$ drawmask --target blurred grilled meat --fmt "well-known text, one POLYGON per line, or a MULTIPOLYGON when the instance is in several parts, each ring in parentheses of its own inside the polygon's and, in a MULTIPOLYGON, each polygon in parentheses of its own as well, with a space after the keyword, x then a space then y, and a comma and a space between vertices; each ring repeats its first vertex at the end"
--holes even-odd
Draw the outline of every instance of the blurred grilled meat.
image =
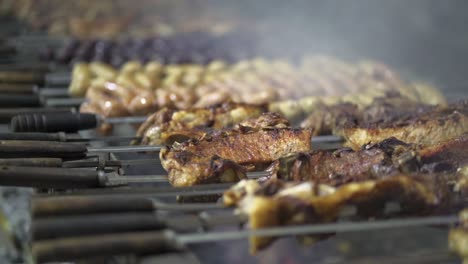
MULTIPOLYGON (((207 134, 197 140, 189 140, 182 143, 175 143, 170 147, 162 149, 160 153, 161 164, 168 173, 170 183, 175 186, 188 186, 200 183, 226 181, 233 181, 233 177, 219 177, 223 172, 218 170, 214 175, 209 172, 212 170, 213 159, 220 160, 230 160, 248 169, 262 169, 276 159, 289 153, 306 151, 311 149, 311 131, 307 129, 277 128, 260 128, 262 129, 240 126, 235 129, 226 131, 217 131, 207 134)), ((243 173, 236 173, 237 177, 243 173)), ((228 174, 233 175, 232 171, 228 174)))
POLYGON ((378 142, 390 137, 394 137, 408 143, 415 143, 426 146, 436 144, 461 135, 468 132, 468 100, 446 106, 432 106, 415 104, 393 105, 374 105, 364 109, 362 117, 351 116, 343 126, 339 130, 338 134, 342 135, 346 140, 346 145, 354 149, 358 149, 363 145, 378 142))
POLYGON ((454 252, 460 256, 464 261, 465 264, 468 260, 468 209, 464 209, 466 210, 461 211, 459 215, 460 222, 459 226, 450 230, 448 238, 449 246, 450 250, 454 252))
MULTIPOLYGON (((151 62, 144 65, 136 61, 127 62, 119 69, 102 63, 76 64, 69 93, 80 96, 86 94, 87 100, 102 115, 109 113, 116 114, 120 108, 127 110, 122 115, 146 114, 165 107, 179 109, 201 108, 229 101, 252 104, 268 104, 269 111, 280 113, 293 123, 302 119, 310 113, 317 113, 319 120, 313 119, 308 122, 316 122, 319 127, 318 133, 325 133, 334 127, 328 128, 338 111, 331 107, 344 103, 354 104, 360 109, 372 103, 374 98, 381 97, 385 98, 392 94, 397 94, 408 101, 425 103, 424 98, 419 96, 411 83, 404 82, 382 65, 375 63, 350 64, 331 58, 320 57, 300 66, 296 66, 283 60, 266 60, 260 58, 242 61, 232 64, 220 61, 213 61, 205 65, 190 64, 176 65, 166 65, 156 62, 151 62), (110 107, 108 101, 102 99, 110 96, 113 100, 110 107), (109 84, 119 89, 108 89, 109 84), (327 116, 322 116, 321 112, 326 112, 327 116)), ((444 102, 443 97, 436 97, 430 102, 444 102)), ((343 110, 356 108, 348 104, 343 110)))
MULTIPOLYGON (((269 182, 263 185, 253 186, 245 181, 241 181, 223 195, 227 205, 236 205, 239 212, 248 216, 250 228, 257 229, 278 226, 331 222, 337 220, 342 209, 351 206, 355 207, 357 216, 368 218, 372 218, 386 215, 385 209, 388 202, 399 203, 400 210, 393 214, 416 215, 422 215, 434 212, 440 208, 444 208, 451 203, 451 188, 449 183, 457 178, 454 174, 448 175, 427 174, 406 175, 402 174, 375 180, 369 180, 357 183, 349 183, 335 189, 325 185, 317 185, 316 183, 308 182, 293 186, 284 183, 278 180, 269 182), (247 186, 251 189, 243 188, 247 186)), ((274 240, 270 237, 251 237, 251 251, 255 252, 267 246, 274 240)))
POLYGON ((228 102, 221 104, 206 108, 194 108, 186 110, 177 110, 165 108, 158 111, 152 115, 142 124, 138 130, 137 135, 143 138, 141 143, 147 145, 156 145, 165 144, 170 145, 174 142, 181 142, 191 138, 198 138, 210 130, 230 128, 236 124, 251 118, 256 118, 266 111, 266 106, 260 106, 228 102))

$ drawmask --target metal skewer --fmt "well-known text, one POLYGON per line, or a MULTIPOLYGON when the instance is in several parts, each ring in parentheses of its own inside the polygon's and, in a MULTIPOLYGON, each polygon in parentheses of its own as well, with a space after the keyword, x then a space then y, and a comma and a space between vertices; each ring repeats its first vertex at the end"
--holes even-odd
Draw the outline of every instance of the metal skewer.
POLYGON ((137 140, 141 140, 141 137, 131 136, 117 136, 95 137, 88 137, 84 138, 76 134, 68 134, 64 132, 51 133, 33 132, 20 132, 18 133, 0 133, 0 140, 10 140, 43 141, 71 142, 90 142, 94 141, 105 142, 116 142, 137 140))
MULTIPOLYGON (((10 167, 6 166, 0 168, 0 185, 5 186, 14 186, 44 188, 55 188, 59 189, 66 188, 73 188, 71 189, 82 188, 115 187, 133 184, 150 183, 167 183, 169 178, 165 175, 140 175, 122 176, 115 172, 108 172, 85 169, 76 169, 49 167, 10 167)), ((269 172, 252 172, 247 174, 247 178, 256 179, 262 177, 269 176, 269 172)), ((218 193, 224 191, 217 189, 218 193)))
POLYGON ((129 254, 177 252, 184 249, 184 245, 219 241, 243 239, 254 236, 265 237, 270 237, 304 235, 315 235, 332 233, 353 232, 358 232, 375 230, 434 225, 451 225, 459 222, 458 217, 454 215, 444 216, 424 217, 400 219, 342 223, 312 224, 296 226, 276 227, 251 230, 243 230, 182 234, 178 234, 171 230, 137 232, 89 236, 40 241, 33 244, 33 254, 38 262, 57 261, 66 261, 86 257, 111 255, 120 254, 129 254))

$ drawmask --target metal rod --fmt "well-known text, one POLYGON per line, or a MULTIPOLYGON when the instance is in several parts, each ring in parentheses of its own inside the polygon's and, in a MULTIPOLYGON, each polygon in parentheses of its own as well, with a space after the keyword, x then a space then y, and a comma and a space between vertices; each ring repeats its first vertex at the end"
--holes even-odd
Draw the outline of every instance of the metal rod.
POLYGON ((66 199, 72 199, 68 201, 71 201, 77 197, 95 196, 120 197, 123 195, 126 197, 161 197, 184 196, 210 195, 215 194, 220 194, 236 183, 217 183, 198 185, 187 187, 174 187, 170 186, 160 187, 122 188, 104 189, 100 188, 81 190, 75 190, 74 192, 66 193, 62 193, 54 195, 46 194, 48 195, 37 194, 36 199, 44 199, 48 203, 63 201, 66 199))
POLYGON ((86 101, 84 98, 50 98, 45 101, 45 106, 48 107, 69 107, 78 106, 80 105, 86 101))
POLYGON ((120 123, 128 124, 137 123, 135 124, 142 123, 147 120, 148 116, 132 116, 130 117, 117 117, 107 118, 101 117, 103 123, 104 122, 110 124, 122 124, 120 123))
POLYGON ((160 151, 162 147, 162 146, 157 145, 159 146, 125 146, 105 147, 101 147, 97 148, 89 147, 87 150, 88 153, 116 153, 131 152, 135 152, 156 151, 160 151))
POLYGON ((344 233, 345 232, 355 232, 386 229, 432 225, 449 225, 459 223, 459 218, 455 215, 451 215, 447 216, 421 217, 413 218, 371 221, 331 223, 327 224, 313 224, 297 226, 279 227, 251 230, 223 232, 210 232, 195 234, 182 235, 177 238, 181 243, 186 244, 220 241, 225 240, 232 240, 241 239, 252 236, 259 236, 263 237, 268 236, 290 236, 308 234, 344 233))

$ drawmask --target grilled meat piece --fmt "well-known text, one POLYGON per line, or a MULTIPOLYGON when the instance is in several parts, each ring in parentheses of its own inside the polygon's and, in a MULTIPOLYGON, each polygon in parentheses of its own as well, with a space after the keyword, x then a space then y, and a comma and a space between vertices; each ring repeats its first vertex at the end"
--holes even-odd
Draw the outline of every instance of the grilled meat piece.
MULTIPOLYGON (((240 213, 248 216, 250 228, 257 229, 278 226, 332 222, 337 220, 343 208, 351 206, 355 207, 357 216, 368 218, 380 217, 385 215, 385 205, 390 202, 398 203, 401 209, 394 214, 413 215, 421 215, 437 212, 438 208, 443 208, 451 203, 450 181, 455 179, 453 175, 405 175, 401 174, 374 180, 346 184, 336 189, 323 185, 318 185, 308 182, 290 187, 280 181, 275 181, 248 191, 238 186, 253 186, 243 180, 224 194, 224 199, 227 205, 236 205, 240 213), (280 186, 274 188, 275 184, 280 186), (237 195, 232 193, 237 191, 237 195)), ((252 253, 269 245, 274 239, 269 237, 252 237, 250 240, 252 253)))
POLYGON ((347 148, 340 149, 333 152, 321 150, 303 153, 294 153, 278 159, 267 169, 273 178, 291 181, 312 181, 333 186, 339 186, 346 183, 381 178, 395 173, 424 171, 428 173, 453 172, 468 163, 468 133, 437 145, 426 147, 422 147, 405 143, 395 138, 390 138, 376 144, 365 145, 358 152, 347 148))
POLYGON ((384 106, 386 107, 377 106, 371 107, 364 110, 365 115, 361 119, 354 117, 350 118, 346 124, 340 130, 339 134, 343 136, 346 140, 346 145, 354 149, 358 149, 363 145, 378 142, 390 137, 394 137, 408 143, 415 143, 426 146, 436 144, 461 135, 468 132, 468 99, 461 102, 447 106, 406 105, 406 107, 384 106))
POLYGON ((301 122, 300 127, 305 128, 314 128, 314 135, 329 135, 333 133, 337 125, 340 121, 345 119, 350 116, 357 116, 360 114, 358 106, 356 104, 348 103, 342 103, 334 105, 327 105, 323 103, 318 103, 315 107, 312 112, 308 115, 306 119, 301 122))
POLYGON ((411 100, 403 96, 397 92, 386 92, 384 96, 371 99, 368 103, 354 102, 355 101, 345 102, 335 102, 330 104, 320 101, 315 102, 309 110, 307 117, 301 122, 300 126, 304 128, 314 128, 317 135, 340 134, 343 127, 352 126, 356 126, 365 122, 373 122, 385 119, 392 118, 392 120, 397 121, 402 118, 406 118, 410 114, 421 109, 429 109, 433 106, 411 100))
POLYGON ((171 144, 175 141, 180 142, 192 138, 197 138, 201 136, 205 133, 211 130, 218 129, 229 128, 240 122, 244 121, 250 118, 257 117, 266 111, 266 106, 261 106, 228 102, 208 108, 194 108, 187 110, 178 110, 163 108, 152 115, 138 128, 137 136, 142 137, 142 144, 149 145, 171 144))
POLYGON ((346 183, 367 180, 390 174, 398 170, 398 162, 400 159, 400 153, 404 153, 410 150, 410 145, 392 138, 382 142, 378 145, 368 146, 359 151, 355 151, 344 148, 333 152, 320 150, 302 153, 294 153, 276 160, 267 170, 271 173, 271 177, 289 181, 306 181, 311 180, 318 183, 327 184, 333 186, 338 186, 346 183))
POLYGON ((249 169, 262 169, 276 159, 289 153, 311 150, 311 131, 306 129, 278 128, 258 129, 246 127, 241 128, 228 131, 217 131, 207 135, 197 140, 189 140, 182 143, 176 143, 169 147, 162 149, 160 153, 161 164, 168 173, 170 183, 175 186, 188 186, 200 183, 209 182, 218 182, 224 180, 208 173, 206 167, 208 162, 215 157, 230 160, 249 169))

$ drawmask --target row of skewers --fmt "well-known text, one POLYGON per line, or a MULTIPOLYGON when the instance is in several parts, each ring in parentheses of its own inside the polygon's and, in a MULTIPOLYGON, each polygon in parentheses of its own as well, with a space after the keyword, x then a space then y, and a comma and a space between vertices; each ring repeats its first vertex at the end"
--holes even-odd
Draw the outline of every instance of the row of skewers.
MULTIPOLYGON (((238 216, 228 216, 229 223, 247 222, 253 231, 259 229, 251 239, 251 252, 262 249, 272 242, 271 234, 303 234, 321 226, 301 226, 273 231, 276 226, 284 226, 335 222, 346 208, 351 207, 355 210, 354 216, 365 219, 399 215, 435 215, 455 212, 466 205, 466 176, 460 168, 466 165, 466 101, 447 105, 437 91, 429 90, 434 96, 390 84, 389 78, 377 77, 359 99, 351 100, 345 94, 337 93, 332 99, 318 98, 302 104, 302 94, 292 96, 285 109, 299 109, 300 114, 287 115, 288 111, 268 112, 285 107, 261 106, 224 99, 213 106, 196 108, 161 105, 148 112, 161 108, 140 127, 135 144, 154 145, 100 148, 73 143, 43 143, 2 141, 1 152, 3 156, 62 158, 60 165, 65 167, 86 166, 80 159, 100 153, 124 151, 160 151, 159 158, 168 175, 122 176, 115 172, 108 172, 113 163, 100 154, 97 160, 86 160, 88 166, 101 168, 98 172, 84 169, 5 167, 1 178, 4 185, 31 186, 49 189, 110 187, 88 198, 85 191, 72 191, 72 195, 83 196, 85 208, 106 212, 128 203, 129 211, 154 209, 154 204, 147 199, 131 200, 132 195, 146 196, 189 195, 223 194, 224 205, 238 207, 238 216), (311 150, 311 137, 330 134, 342 136, 348 148, 334 150, 311 150), (138 183, 167 181, 179 188, 151 189, 114 189, 118 186, 138 183), (291 125, 299 115, 307 117, 298 128, 291 125), (397 210, 384 211, 387 203, 398 203, 397 210), (112 194, 124 193, 127 197, 113 201, 112 194), (366 98, 367 91, 373 89, 379 93, 366 98), (97 207, 89 206, 89 202, 95 202, 97 207)), ((39 261, 60 260, 82 256, 114 253, 118 250, 132 250, 141 253, 180 249, 183 244, 199 242, 202 235, 181 235, 172 233, 178 228, 171 226, 172 232, 121 234, 92 236, 96 231, 84 231, 82 239, 70 238, 78 234, 42 236, 38 230, 33 248, 39 261), (84 250, 73 253, 76 248, 84 250)), ((55 126, 60 131, 72 124, 72 119, 43 115, 32 119, 16 118, 18 123, 11 127, 27 127, 35 129, 55 118, 62 122, 62 126, 55 126)), ((62 203, 62 209, 52 209, 53 214, 60 214, 60 210, 81 212, 74 197, 68 200, 59 193, 55 197, 44 197, 44 207, 62 203)), ((77 219, 62 229, 57 225, 42 219, 50 229, 42 234, 53 234, 85 226, 77 219)), ((128 226, 120 230, 131 231, 138 225, 154 225, 157 221, 150 217, 148 222, 121 218, 119 224, 128 226)), ((62 141, 73 140, 67 133, 52 134, 28 134, 31 139, 41 137, 62 141)), ((187 204, 188 211, 206 211, 209 207, 220 209, 218 204, 187 204)), ((428 219, 427 224, 452 224, 459 221, 453 217, 428 219)), ((460 235, 452 235, 453 247, 463 254, 464 247, 460 247, 460 235)), ((182 209, 184 205, 159 205, 163 210, 182 209)), ((95 111, 105 122, 116 116, 95 111)), ((130 164, 159 163, 156 158, 149 161, 126 162, 130 164)), ((15 136, 24 139, 27 134, 4 134, 5 139, 15 136)), ((94 115, 92 122, 77 118, 75 123, 86 122, 98 126, 94 115)), ((330 90, 325 83, 317 95, 330 90)), ((125 164, 125 160, 114 161, 114 166, 125 164)), ((354 81, 358 93, 362 83, 354 81)), ((170 88, 148 87, 156 91, 170 88)), ((127 90, 139 89, 129 85, 127 90)), ((82 118, 87 115, 71 115, 82 118)), ((319 233, 334 231, 327 229, 319 233)), ((189 86, 185 91, 196 88, 189 86)), ((133 219, 143 219, 141 215, 133 219)))

